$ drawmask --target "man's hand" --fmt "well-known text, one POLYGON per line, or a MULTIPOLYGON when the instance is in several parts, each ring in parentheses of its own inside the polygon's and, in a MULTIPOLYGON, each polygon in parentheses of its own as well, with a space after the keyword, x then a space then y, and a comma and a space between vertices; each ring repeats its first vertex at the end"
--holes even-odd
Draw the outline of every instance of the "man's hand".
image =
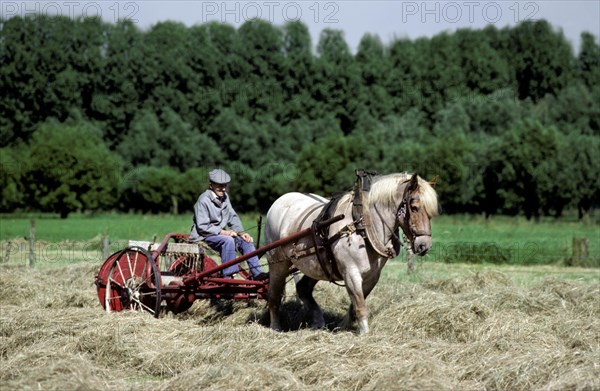
POLYGON ((249 243, 252 243, 253 241, 253 239, 251 235, 245 232, 240 235, 243 240, 249 243))
POLYGON ((235 237, 238 236, 237 232, 236 232, 232 230, 221 230, 220 235, 225 236, 235 237))

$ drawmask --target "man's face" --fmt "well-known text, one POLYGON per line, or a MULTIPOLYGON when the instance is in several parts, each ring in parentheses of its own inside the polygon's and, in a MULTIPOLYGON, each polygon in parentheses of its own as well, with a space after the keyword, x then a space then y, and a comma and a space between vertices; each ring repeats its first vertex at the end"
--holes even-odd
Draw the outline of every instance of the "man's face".
POLYGON ((222 197, 224 196, 227 189, 228 184, 219 184, 212 182, 211 182, 209 187, 218 197, 222 197))

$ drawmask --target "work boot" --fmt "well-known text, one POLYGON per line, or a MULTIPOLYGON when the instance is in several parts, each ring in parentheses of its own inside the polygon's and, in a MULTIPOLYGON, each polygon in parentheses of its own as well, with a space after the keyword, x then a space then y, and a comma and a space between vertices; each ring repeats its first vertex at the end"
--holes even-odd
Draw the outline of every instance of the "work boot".
POLYGON ((253 277, 253 280, 258 281, 263 281, 269 278, 269 273, 265 272, 262 272, 257 275, 253 277))

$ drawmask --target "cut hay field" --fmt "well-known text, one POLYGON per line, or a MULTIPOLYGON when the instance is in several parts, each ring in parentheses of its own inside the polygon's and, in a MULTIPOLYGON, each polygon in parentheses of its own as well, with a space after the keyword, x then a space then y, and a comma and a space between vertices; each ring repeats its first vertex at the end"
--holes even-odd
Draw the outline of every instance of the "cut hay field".
POLYGON ((243 303, 197 301, 191 309, 181 315, 163 314, 158 320, 145 313, 103 313, 97 299, 93 279, 99 265, 87 263, 51 268, 30 269, 17 265, 0 265, 0 381, 3 390, 72 390, 76 389, 131 390, 459 390, 600 390, 600 288, 597 269, 588 269, 539 266, 499 266, 451 265, 420 261, 415 275, 406 276, 406 264, 395 260, 386 267, 384 275, 369 299, 371 334, 360 338, 355 332, 334 330, 349 303, 344 289, 327 283, 317 285, 315 297, 323 305, 328 329, 317 331, 305 328, 302 309, 295 299, 293 287, 288 285, 284 319, 288 332, 275 333, 260 323, 265 314, 265 302, 243 303), (531 270, 540 271, 532 279, 531 270))
POLYGON ((103 313, 92 282, 102 262, 98 237, 109 233, 115 251, 128 239, 148 239, 163 232, 183 230, 190 221, 178 216, 164 216, 159 219, 138 216, 87 218, 80 216, 73 219, 36 219, 38 243, 36 269, 27 269, 27 243, 20 232, 27 230, 28 218, 2 219, 2 254, 8 253, 0 264, 0 384, 2 390, 72 390, 77 389, 132 390, 478 390, 600 390, 600 268, 562 267, 570 253, 571 236, 589 236, 591 260, 599 259, 599 244, 593 238, 599 227, 574 223, 534 223, 500 219, 486 222, 442 217, 433 226, 438 252, 416 262, 415 273, 407 276, 404 259, 390 260, 369 300, 371 333, 361 338, 353 331, 336 330, 350 302, 344 289, 325 282, 317 285, 315 296, 325 311, 327 330, 308 330, 302 307, 296 300, 292 282, 288 284, 283 320, 287 331, 276 333, 267 328, 265 302, 198 301, 185 314, 162 314, 158 320, 145 313, 103 313), (537 244, 541 261, 529 266, 520 265, 522 250, 530 241, 537 244), (495 265, 507 255, 510 262, 495 265), (455 243, 473 243, 460 248, 455 243))

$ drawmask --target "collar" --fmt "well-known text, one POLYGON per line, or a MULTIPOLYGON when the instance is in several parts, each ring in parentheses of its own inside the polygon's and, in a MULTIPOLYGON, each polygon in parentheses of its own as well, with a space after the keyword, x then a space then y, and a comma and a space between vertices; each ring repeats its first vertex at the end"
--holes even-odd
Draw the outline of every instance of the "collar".
POLYGON ((210 200, 216 205, 219 207, 222 207, 223 203, 224 204, 228 197, 227 193, 222 197, 218 197, 214 191, 209 189, 210 200))

